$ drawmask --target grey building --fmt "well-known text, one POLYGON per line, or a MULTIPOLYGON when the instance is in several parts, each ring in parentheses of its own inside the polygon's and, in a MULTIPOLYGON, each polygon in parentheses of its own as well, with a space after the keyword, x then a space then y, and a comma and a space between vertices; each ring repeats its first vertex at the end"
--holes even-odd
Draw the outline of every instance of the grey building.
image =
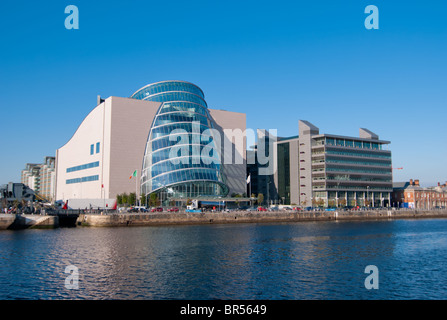
POLYGON ((247 150, 247 172, 249 179, 247 185, 247 195, 251 196, 253 193, 256 198, 259 194, 263 195, 265 203, 270 203, 277 200, 277 193, 274 181, 274 172, 276 169, 273 160, 274 147, 277 137, 271 134, 266 130, 257 129, 257 140, 256 145, 252 146, 252 150, 247 150))
POLYGON ((34 201, 34 191, 22 183, 15 183, 11 182, 7 184, 0 186, 0 207, 2 208, 10 206, 15 201, 23 201, 21 200, 30 201, 34 201))
POLYGON ((389 205, 392 191, 392 171, 391 152, 384 147, 391 142, 379 139, 378 135, 364 128, 360 128, 358 137, 352 137, 330 134, 320 134, 318 128, 309 122, 299 120, 299 136, 287 138, 278 138, 274 155, 277 169, 274 175, 274 181, 278 194, 278 199, 281 203, 302 206, 323 206, 328 207, 351 206, 367 206, 376 207, 389 205))

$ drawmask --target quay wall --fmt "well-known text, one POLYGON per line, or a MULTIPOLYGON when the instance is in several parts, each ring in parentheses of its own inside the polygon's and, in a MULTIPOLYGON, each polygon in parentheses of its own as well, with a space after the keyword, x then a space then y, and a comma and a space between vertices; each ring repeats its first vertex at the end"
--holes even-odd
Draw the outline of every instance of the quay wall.
POLYGON ((0 230, 14 230, 32 228, 57 228, 59 225, 59 220, 57 216, 38 215, 22 214, 0 214, 0 230))
POLYGON ((417 218, 447 218, 447 210, 372 210, 370 211, 286 211, 263 212, 248 212, 242 211, 210 213, 212 212, 200 213, 193 213, 185 212, 169 213, 165 212, 159 213, 131 213, 95 214, 80 214, 76 225, 85 226, 105 227, 124 226, 176 225, 187 224, 240 223, 294 222, 302 221, 361 220, 394 219, 417 218))

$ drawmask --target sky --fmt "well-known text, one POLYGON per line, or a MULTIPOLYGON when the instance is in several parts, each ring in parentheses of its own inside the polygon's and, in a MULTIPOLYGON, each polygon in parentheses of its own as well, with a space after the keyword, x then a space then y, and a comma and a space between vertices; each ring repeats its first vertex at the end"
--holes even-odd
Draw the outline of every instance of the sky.
POLYGON ((0 184, 20 181, 20 173, 27 163, 42 163, 45 156, 51 156, 70 139, 84 118, 96 105, 97 95, 105 98, 112 96, 127 97, 146 84, 166 80, 186 80, 198 85, 204 92, 209 108, 246 113, 248 129, 277 129, 280 136, 298 135, 298 120, 306 120, 319 127, 320 133, 359 136, 359 128, 366 128, 378 134, 380 139, 391 141, 393 167, 403 169, 394 171, 394 181, 419 180, 424 187, 447 182, 447 132, 446 127, 447 101, 447 0, 405 1, 364 0, 320 1, 235 1, 231 0, 171 1, 76 1, 72 0, 36 1, 0 1, 0 184), (65 8, 73 4, 79 9, 79 29, 65 29, 65 8), (378 7, 379 29, 366 29, 364 21, 370 15, 364 11, 369 4, 378 7))

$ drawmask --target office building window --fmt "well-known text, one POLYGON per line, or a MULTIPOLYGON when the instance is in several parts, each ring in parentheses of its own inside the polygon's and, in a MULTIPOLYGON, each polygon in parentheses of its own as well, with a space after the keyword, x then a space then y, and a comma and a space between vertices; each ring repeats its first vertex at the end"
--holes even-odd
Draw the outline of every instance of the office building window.
POLYGON ((94 144, 91 144, 90 147, 90 154, 93 155, 94 153, 94 144))
POLYGON ((99 153, 100 151, 100 144, 98 141, 96 144, 96 153, 99 153))
POLYGON ((66 180, 66 184, 70 184, 86 182, 93 181, 98 181, 99 179, 99 175, 92 175, 94 176, 89 176, 78 178, 72 179, 68 179, 66 180))
POLYGON ((96 167, 99 167, 99 161, 98 161, 90 163, 81 165, 68 168, 66 170, 67 173, 72 172, 83 170, 96 167))

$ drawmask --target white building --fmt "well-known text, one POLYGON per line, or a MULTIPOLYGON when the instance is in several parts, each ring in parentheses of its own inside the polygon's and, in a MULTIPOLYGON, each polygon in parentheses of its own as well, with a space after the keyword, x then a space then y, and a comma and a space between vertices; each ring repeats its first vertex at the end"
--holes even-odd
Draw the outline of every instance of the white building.
MULTIPOLYGON (((98 99, 98 105, 88 114, 70 140, 63 146, 56 151, 56 200, 66 202, 68 199, 68 206, 72 208, 112 207, 118 194, 135 192, 140 196, 141 174, 147 145, 152 123, 163 102, 141 100, 134 98, 124 98, 112 96, 104 100, 98 99), (136 177, 132 176, 136 169, 136 177)), ((218 128, 238 128, 245 132, 246 120, 245 114, 218 110, 208 110, 218 128)), ((244 157, 244 164, 236 165, 239 174, 235 175, 233 170, 226 170, 230 173, 228 184, 230 192, 245 193, 245 140, 244 145, 236 150, 244 157)))

